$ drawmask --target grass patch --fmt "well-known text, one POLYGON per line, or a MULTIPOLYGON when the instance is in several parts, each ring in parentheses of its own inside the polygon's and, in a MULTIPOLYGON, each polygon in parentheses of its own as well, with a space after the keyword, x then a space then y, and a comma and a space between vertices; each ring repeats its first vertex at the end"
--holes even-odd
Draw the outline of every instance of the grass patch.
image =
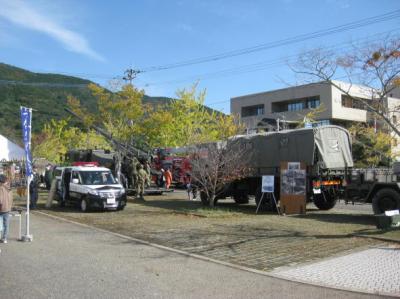
POLYGON ((233 217, 237 217, 244 216, 244 214, 235 210, 227 208, 218 207, 211 208, 213 207, 204 207, 193 209, 189 209, 185 208, 181 209, 177 209, 178 212, 182 212, 183 213, 196 215, 209 218, 216 218, 233 217))

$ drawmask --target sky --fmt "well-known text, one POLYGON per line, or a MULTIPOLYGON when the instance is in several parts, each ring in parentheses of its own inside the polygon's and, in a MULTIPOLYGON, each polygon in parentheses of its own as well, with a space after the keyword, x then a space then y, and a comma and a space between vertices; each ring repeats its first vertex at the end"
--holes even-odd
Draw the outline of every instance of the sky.
POLYGON ((260 1, 252 0, 171 0, 121 1, 33 0, 29 1, 11 0, 0 0, 0 61, 36 72, 61 73, 89 79, 106 87, 110 87, 110 81, 122 78, 125 70, 130 69, 141 70, 133 84, 151 96, 161 96, 174 97, 178 89, 189 88, 197 83, 198 90, 207 89, 206 105, 226 113, 230 113, 230 98, 248 94, 283 88, 296 83, 296 79, 290 67, 300 53, 317 48, 342 51, 354 46, 376 41, 385 36, 400 36, 400 16, 372 21, 367 25, 327 35, 324 30, 400 10, 400 0, 306 0, 300 1, 290 0, 260 1), (321 31, 320 37, 302 38, 321 31))

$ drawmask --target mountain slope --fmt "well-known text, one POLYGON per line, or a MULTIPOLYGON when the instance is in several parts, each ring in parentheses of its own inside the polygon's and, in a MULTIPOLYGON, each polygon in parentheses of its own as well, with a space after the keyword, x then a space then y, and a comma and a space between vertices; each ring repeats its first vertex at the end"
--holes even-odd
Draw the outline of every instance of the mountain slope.
MULTIPOLYGON (((32 132, 39 132, 48 121, 53 118, 58 119, 69 116, 64 109, 67 105, 67 96, 70 95, 77 97, 81 101, 82 105, 93 111, 96 103, 96 99, 91 94, 87 86, 91 81, 75 77, 56 74, 50 74, 34 73, 26 70, 2 63, 0 63, 0 133, 19 143, 21 139, 21 131, 19 109, 20 105, 33 108, 32 132)), ((170 102, 171 98, 145 96, 142 102, 157 105, 170 102)))

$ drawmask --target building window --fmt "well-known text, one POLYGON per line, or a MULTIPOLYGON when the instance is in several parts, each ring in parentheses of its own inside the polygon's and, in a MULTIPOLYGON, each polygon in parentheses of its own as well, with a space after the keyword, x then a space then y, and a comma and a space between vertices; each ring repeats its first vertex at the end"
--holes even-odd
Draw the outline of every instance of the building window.
POLYGON ((304 103, 302 102, 296 102, 292 103, 289 103, 287 106, 287 111, 299 111, 304 109, 304 103))
POLYGON ((393 124, 397 124, 397 117, 398 116, 394 115, 392 117, 392 122, 393 124))
POLYGON ((366 99, 356 98, 351 97, 347 95, 342 95, 342 106, 344 107, 356 109, 367 110, 363 101, 367 101, 366 99))
POLYGON ((317 97, 312 98, 308 99, 306 103, 307 103, 307 108, 310 109, 318 108, 320 105, 320 99, 317 97))
POLYGON ((320 97, 318 96, 311 96, 313 97, 309 97, 297 99, 293 99, 288 101, 276 102, 271 104, 271 111, 274 113, 280 112, 295 111, 300 111, 306 109, 312 109, 316 108, 320 106, 320 97))
POLYGON ((241 109, 241 115, 242 117, 255 116, 264 115, 264 104, 260 104, 262 105, 258 105, 243 107, 241 109))

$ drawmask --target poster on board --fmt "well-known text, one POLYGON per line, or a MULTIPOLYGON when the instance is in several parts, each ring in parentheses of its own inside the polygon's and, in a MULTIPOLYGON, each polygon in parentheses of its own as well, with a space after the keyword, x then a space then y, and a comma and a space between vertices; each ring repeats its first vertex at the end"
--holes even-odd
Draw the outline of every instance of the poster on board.
POLYGON ((274 176, 268 175, 263 175, 262 178, 262 192, 265 193, 273 193, 274 191, 274 176))

